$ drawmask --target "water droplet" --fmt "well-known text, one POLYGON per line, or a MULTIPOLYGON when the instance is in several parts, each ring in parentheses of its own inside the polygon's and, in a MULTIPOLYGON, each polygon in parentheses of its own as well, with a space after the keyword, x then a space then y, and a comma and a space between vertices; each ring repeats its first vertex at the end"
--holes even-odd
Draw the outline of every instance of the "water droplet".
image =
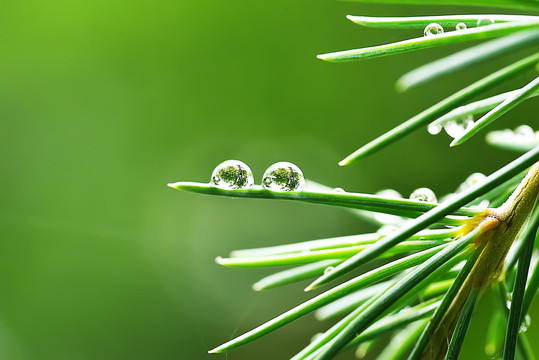
POLYGON ((456 25, 456 30, 459 31, 466 30, 467 28, 466 24, 463 22, 461 22, 456 25))
POLYGON ((506 303, 507 310, 508 309, 512 308, 511 307, 511 300, 507 300, 506 303))
POLYGON ((333 191, 333 192, 344 193, 345 193, 345 190, 343 188, 337 187, 338 188, 334 188, 333 191))
POLYGON ((383 190, 377 191, 375 195, 382 197, 389 198, 398 199, 402 199, 402 195, 397 191, 393 189, 385 189, 383 190))
POLYGON ((263 187, 269 190, 281 192, 294 191, 301 191, 305 184, 305 180, 302 171, 295 165, 289 162, 279 162, 270 166, 264 173, 262 183, 263 187))
POLYGON ((520 327, 519 330, 520 333, 526 332, 531 324, 531 319, 528 313, 524 317, 523 322, 520 327))
POLYGON ((494 24, 494 20, 490 18, 480 18, 482 19, 478 19, 477 24, 478 27, 483 26, 491 25, 494 24))
POLYGON ((515 128, 514 132, 515 142, 524 142, 533 141, 535 138, 535 133, 533 129, 528 125, 521 125, 516 128, 515 128))
POLYGON ((476 186, 484 182, 487 176, 481 173, 477 172, 478 173, 473 173, 467 177, 465 181, 458 187, 457 192, 460 192, 472 187, 476 186))
POLYGON ((254 182, 252 171, 245 163, 237 160, 227 160, 218 165, 214 170, 212 174, 210 183, 223 189, 230 190, 242 188, 247 188, 252 186, 254 182))
POLYGON ((472 174, 466 179, 466 183, 471 186, 474 186, 484 182, 487 177, 487 176, 482 173, 477 172, 472 174))
POLYGON ((472 117, 468 117, 460 121, 452 120, 444 124, 444 129, 448 135, 454 138, 459 138, 473 126, 474 122, 472 117))
POLYGON ((419 188, 413 191, 410 196, 410 200, 420 201, 425 202, 436 202, 437 200, 435 193, 430 189, 425 187, 421 188, 419 188))
POLYGON ((443 126, 437 123, 432 123, 428 125, 427 130, 431 135, 436 135, 440 133, 443 127, 443 126))
MULTIPOLYGON (((401 217, 389 214, 381 213, 374 213, 373 215, 374 219, 380 223, 385 224, 392 224, 400 222, 402 220, 401 217)), ((375 195, 387 198, 402 199, 402 195, 395 190, 391 189, 383 189, 385 190, 377 191, 375 195)))
POLYGON ((399 229, 399 227, 395 225, 391 224, 386 224, 382 226, 377 230, 377 232, 378 234, 383 235, 388 235, 393 232, 399 229))
POLYGON ((311 339, 311 342, 314 342, 320 338, 323 334, 324 333, 317 333, 313 335, 311 339))
POLYGON ((405 307, 399 310, 398 313, 403 313, 408 311, 412 308, 409 306, 405 306, 405 307))
POLYGON ((324 274, 327 274, 333 271, 334 269, 334 267, 333 266, 329 266, 324 269, 324 274))
POLYGON ((432 36, 442 34, 444 31, 443 27, 437 23, 431 23, 426 26, 424 30, 424 36, 432 36))

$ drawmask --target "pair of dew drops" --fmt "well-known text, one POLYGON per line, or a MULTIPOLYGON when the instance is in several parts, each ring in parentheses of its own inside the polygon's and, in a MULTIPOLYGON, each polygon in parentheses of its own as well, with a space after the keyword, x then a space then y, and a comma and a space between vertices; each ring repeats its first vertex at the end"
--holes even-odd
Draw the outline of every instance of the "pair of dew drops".
MULTIPOLYGON (((425 27, 424 32, 424 36, 432 36, 441 34, 445 33, 443 28, 440 24, 436 23, 430 23, 425 27)), ((484 26, 494 24, 494 20, 492 19, 486 18, 482 18, 477 20, 477 26, 484 26)), ((459 22, 456 26, 456 30, 459 31, 465 30, 467 29, 467 25, 463 22, 459 22)))
MULTIPOLYGON (((262 185, 265 189, 279 192, 298 191, 302 190, 305 184, 305 180, 302 172, 296 165, 289 162, 278 162, 267 168, 263 176, 262 185)), ((251 169, 243 162, 236 160, 227 160, 217 166, 214 170, 211 177, 211 184, 226 190, 231 190, 249 188, 253 186, 254 182, 254 178, 251 169)))

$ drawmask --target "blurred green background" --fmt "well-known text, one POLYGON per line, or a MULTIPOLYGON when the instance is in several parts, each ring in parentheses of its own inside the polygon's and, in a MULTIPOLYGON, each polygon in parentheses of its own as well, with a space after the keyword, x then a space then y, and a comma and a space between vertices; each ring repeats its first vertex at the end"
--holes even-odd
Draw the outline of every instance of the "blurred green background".
MULTIPOLYGON (((488 148, 481 136, 453 150, 445 133, 434 137, 422 130, 353 166, 339 169, 337 162, 360 145, 459 88, 521 55, 517 53, 401 95, 392 90, 397 76, 425 62, 456 51, 456 46, 355 63, 327 64, 314 58, 318 53, 382 43, 419 35, 416 31, 399 32, 361 28, 347 21, 344 15, 412 15, 454 13, 459 9, 366 5, 325 0, 229 1, 78 1, 74 0, 28 1, 3 0, 0 5, 0 33, 3 51, 0 60, 0 147, 2 154, 0 281, 0 359, 285 359, 304 346, 313 334, 328 327, 307 317, 228 355, 207 355, 205 351, 247 330, 307 298, 299 285, 254 294, 249 285, 271 270, 234 270, 217 267, 214 258, 231 250, 371 231, 373 227, 337 208, 287 202, 222 198, 178 192, 166 187, 166 183, 179 180, 208 181, 213 167, 225 159, 240 159, 252 167, 257 183, 268 164, 285 160, 297 163, 309 179, 352 191, 371 192, 392 187, 407 196, 415 187, 428 186, 440 194, 451 191, 472 171, 490 173, 518 155, 488 148)), ((504 128, 537 121, 536 103, 530 100, 491 127, 504 128)), ((488 295, 474 325, 478 337, 468 339, 465 350, 470 358, 481 358, 485 325, 478 320, 488 317, 488 295)), ((530 339, 539 336, 536 324, 531 323, 530 339)), ((526 76, 512 86, 522 85, 526 76)))

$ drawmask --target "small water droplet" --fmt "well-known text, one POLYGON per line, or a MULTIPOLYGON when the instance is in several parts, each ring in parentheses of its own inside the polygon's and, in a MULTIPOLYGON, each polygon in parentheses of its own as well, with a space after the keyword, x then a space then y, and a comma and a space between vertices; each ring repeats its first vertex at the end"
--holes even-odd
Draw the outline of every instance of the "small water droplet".
POLYGON ((523 322, 520 327, 519 330, 520 333, 526 332, 531 324, 531 318, 528 313, 524 317, 523 322))
POLYGON ((279 162, 270 166, 264 173, 262 183, 263 187, 269 190, 281 192, 294 191, 298 191, 302 190, 305 184, 305 180, 302 171, 295 165, 289 162, 279 162))
POLYGON ((375 195, 382 197, 396 199, 402 199, 402 195, 397 191, 393 189, 383 189, 385 190, 381 190, 375 193, 375 195))
MULTIPOLYGON (((385 224, 390 224, 400 222, 401 218, 398 216, 382 213, 374 213, 373 215, 374 219, 380 223, 385 224)), ((375 193, 375 195, 387 198, 402 199, 402 195, 394 189, 385 189, 375 193)))
POLYGON ((442 34, 444 31, 443 27, 437 23, 431 23, 426 26, 424 30, 424 36, 432 36, 442 34))
POLYGON ((430 189, 425 187, 421 188, 419 188, 413 191, 410 196, 410 200, 420 201, 425 202, 436 202, 437 200, 435 193, 430 189))
POLYGON ((386 224, 382 226, 377 230, 377 232, 378 234, 383 235, 388 235, 393 232, 399 229, 399 227, 395 225, 390 224, 386 224))
POLYGON ((317 333, 313 335, 311 339, 311 342, 314 342, 320 338, 323 334, 324 333, 317 333))
POLYGON ((480 18, 482 19, 478 19, 477 24, 478 27, 483 26, 491 25, 494 24, 495 21, 493 19, 489 18, 480 18))
POLYGON ((466 30, 467 28, 466 24, 463 22, 459 22, 456 26, 456 30, 459 31, 466 30))
POLYGON ((514 132, 515 142, 524 142, 533 141, 535 138, 535 133, 533 129, 528 125, 521 125, 516 128, 515 128, 514 132))
POLYGON ((454 138, 459 138, 473 126, 474 124, 473 118, 469 117, 458 121, 456 120, 451 120, 444 124, 444 129, 448 135, 454 138))
POLYGON ((482 173, 477 172, 472 174, 466 179, 466 183, 470 185, 470 186, 474 186, 484 182, 487 177, 487 176, 482 173))
POLYGON ((487 176, 481 173, 477 172, 478 173, 473 173, 467 177, 465 181, 458 187, 457 192, 460 192, 472 187, 476 186, 484 182, 487 176))
POLYGON ((344 193, 345 193, 345 190, 343 188, 337 187, 338 188, 334 188, 333 191, 333 192, 344 193))
POLYGON ((443 126, 437 123, 432 123, 428 125, 427 130, 431 135, 436 135, 440 133, 443 127, 443 126))
POLYGON ((333 266, 329 266, 324 269, 324 274, 327 274, 333 271, 334 269, 334 267, 333 266))
POLYGON ((242 188, 247 188, 252 186, 254 182, 252 171, 245 163, 237 160, 227 160, 218 165, 214 170, 211 176, 211 184, 226 190, 232 190, 242 188))
POLYGON ((412 308, 409 306, 405 306, 405 307, 399 310, 398 313, 403 313, 408 311, 412 308))
POLYGON ((507 300, 506 303, 507 310, 508 309, 512 308, 511 307, 511 300, 507 300))

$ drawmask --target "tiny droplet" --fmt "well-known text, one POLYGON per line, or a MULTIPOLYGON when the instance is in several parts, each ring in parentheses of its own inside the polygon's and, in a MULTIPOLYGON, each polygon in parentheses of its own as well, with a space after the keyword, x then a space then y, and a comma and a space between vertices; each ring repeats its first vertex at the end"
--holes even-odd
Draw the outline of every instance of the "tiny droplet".
POLYGON ((345 190, 343 188, 337 187, 338 188, 334 188, 333 191, 333 192, 344 193, 345 193, 345 190))
POLYGON ((426 26, 424 30, 424 36, 432 36, 442 34, 444 31, 443 27, 437 23, 431 23, 426 26))
POLYGON ((333 266, 329 266, 324 269, 324 274, 327 274, 333 271, 334 269, 334 267, 333 266))
POLYGON ((253 185, 254 181, 253 175, 251 169, 243 162, 236 160, 227 160, 218 165, 214 170, 211 176, 211 184, 226 190, 231 190, 250 187, 253 185))
POLYGON ((456 26, 456 30, 459 31, 466 30, 467 28, 466 24, 463 22, 459 22, 456 26))
POLYGON ((270 166, 264 173, 262 183, 263 187, 269 190, 279 192, 298 191, 302 190, 305 184, 305 180, 302 171, 295 165, 289 162, 279 162, 270 166))
POLYGON ((399 229, 399 227, 395 225, 391 224, 386 224, 382 226, 377 230, 377 232, 378 234, 383 235, 388 235, 393 232, 399 229))
POLYGON ((480 18, 479 20, 478 18, 477 25, 478 27, 483 26, 491 25, 494 24, 494 20, 490 18, 480 18))
POLYGON ((419 188, 413 191, 410 196, 410 200, 420 201, 425 202, 436 202, 437 200, 435 193, 430 189, 425 187, 421 188, 419 188))

